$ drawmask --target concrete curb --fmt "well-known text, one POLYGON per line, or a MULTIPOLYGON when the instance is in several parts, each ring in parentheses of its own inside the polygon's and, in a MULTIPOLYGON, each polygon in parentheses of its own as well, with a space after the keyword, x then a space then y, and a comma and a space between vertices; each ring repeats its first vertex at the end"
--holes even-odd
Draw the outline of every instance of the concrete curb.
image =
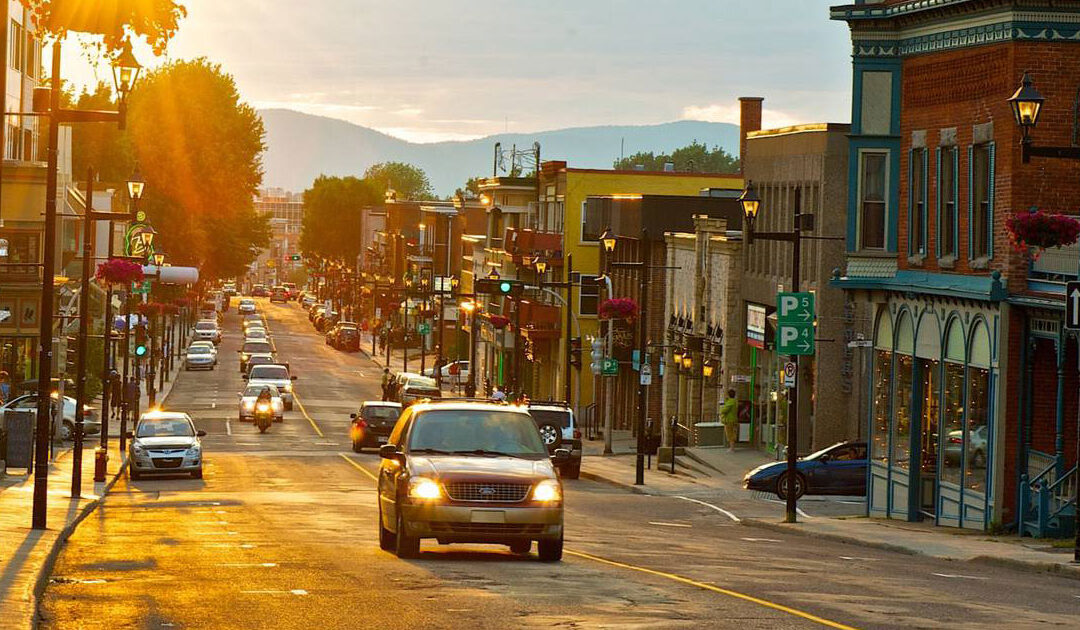
POLYGON ((88 503, 82 508, 77 516, 65 525, 58 533, 43 563, 38 569, 38 574, 34 581, 32 600, 33 617, 30 621, 29 630, 34 630, 40 622, 40 613, 39 608, 42 595, 52 574, 55 563, 60 551, 68 539, 78 526, 84 520, 97 509, 107 496, 115 484, 127 469, 128 463, 127 457, 124 456, 120 467, 106 484, 102 494, 96 499, 88 503))
POLYGON ((587 471, 583 469, 580 473, 580 478, 601 483, 631 492, 635 494, 646 495, 652 494, 645 487, 637 486, 618 481, 587 471))
POLYGON ((917 549, 895 544, 858 539, 839 534, 804 530, 792 525, 750 518, 744 518, 740 523, 745 526, 754 526, 776 532, 795 533, 809 537, 898 553, 906 555, 919 556, 954 562, 962 562, 995 566, 1020 570, 1033 573, 1049 573, 1073 579, 1080 580, 1080 568, 1076 568, 1064 563, 1036 562, 1004 557, 980 556, 968 558, 926 553, 917 549))

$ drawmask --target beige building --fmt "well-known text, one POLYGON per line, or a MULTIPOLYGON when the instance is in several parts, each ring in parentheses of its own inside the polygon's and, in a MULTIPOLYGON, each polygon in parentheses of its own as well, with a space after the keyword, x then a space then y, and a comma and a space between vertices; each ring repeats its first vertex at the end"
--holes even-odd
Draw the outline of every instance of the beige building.
POLYGON ((271 235, 269 247, 261 252, 256 262, 257 268, 255 276, 259 282, 276 284, 287 281, 291 272, 303 268, 303 261, 293 261, 292 256, 301 254, 299 241, 302 227, 304 205, 302 194, 289 192, 279 188, 260 189, 255 201, 255 211, 261 215, 268 215, 271 229, 271 235))

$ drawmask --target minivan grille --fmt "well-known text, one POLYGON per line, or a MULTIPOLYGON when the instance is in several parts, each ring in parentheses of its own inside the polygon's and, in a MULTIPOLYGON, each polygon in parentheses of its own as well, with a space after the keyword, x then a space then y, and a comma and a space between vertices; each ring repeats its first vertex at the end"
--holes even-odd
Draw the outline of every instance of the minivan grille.
POLYGON ((522 502, 526 497, 530 489, 530 484, 499 483, 451 482, 446 485, 446 491, 451 500, 477 502, 522 502))

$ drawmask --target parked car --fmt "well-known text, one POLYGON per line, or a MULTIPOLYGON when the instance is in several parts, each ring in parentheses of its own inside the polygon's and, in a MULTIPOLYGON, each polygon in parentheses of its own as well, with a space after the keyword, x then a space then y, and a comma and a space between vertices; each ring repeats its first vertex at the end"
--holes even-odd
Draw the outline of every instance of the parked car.
POLYGON ((274 385, 264 384, 253 385, 249 384, 244 391, 239 393, 239 403, 238 416, 240 422, 250 421, 254 420, 255 403, 258 397, 264 388, 269 388, 271 396, 271 406, 274 412, 274 422, 283 422, 284 404, 280 393, 274 385))
POLYGON ((216 355, 206 346, 193 344, 189 346, 185 355, 184 366, 185 371, 200 369, 214 370, 216 366, 217 360, 216 355))
POLYGON ((402 411, 401 403, 386 401, 365 401, 357 412, 350 414, 351 421, 350 434, 353 452, 359 452, 365 447, 377 448, 386 443, 402 411))
POLYGON ((314 323, 317 331, 324 333, 334 326, 337 322, 340 316, 338 312, 334 311, 325 311, 325 310, 317 316, 314 323))
POLYGON ((261 353, 273 354, 274 350, 273 346, 269 340, 249 340, 244 342, 239 352, 240 362, 240 371, 242 374, 247 372, 247 362, 252 354, 261 353))
POLYGON ((195 325, 193 337, 196 339, 210 341, 216 345, 221 343, 222 339, 222 333, 216 320, 204 320, 198 321, 195 325))
MULTIPOLYGON (((443 386, 461 384, 467 382, 469 378, 469 362, 466 360, 458 360, 447 363, 441 367, 441 378, 443 386)), ((435 373, 434 368, 429 368, 423 372, 425 376, 435 377, 435 373)))
MULTIPOLYGON (((852 495, 857 496, 866 494, 867 461, 867 446, 865 442, 841 442, 799 459, 797 463, 797 472, 793 487, 797 498, 805 494, 826 495, 852 495)), ((744 488, 775 493, 782 499, 786 499, 788 486, 787 463, 783 461, 761 465, 744 475, 744 488)))
POLYGON ((282 364, 259 364, 250 367, 245 377, 249 386, 256 386, 265 384, 274 386, 280 392, 285 410, 292 410, 294 405, 293 388, 292 382, 296 380, 296 376, 290 374, 289 368, 282 364))
POLYGON ((314 306, 316 302, 315 296, 308 294, 303 294, 299 300, 301 307, 306 310, 310 310, 314 306))
POLYGON ((576 419, 572 409, 567 403, 551 401, 531 401, 528 406, 528 411, 536 423, 541 436, 551 455, 558 449, 565 449, 569 451, 569 457, 558 466, 561 476, 570 479, 579 479, 583 452, 582 449, 581 434, 576 425, 576 419))
POLYGON ((238 304, 238 313, 242 315, 247 314, 256 313, 257 310, 255 301, 249 298, 242 298, 238 304))
POLYGON ((316 318, 320 316, 325 310, 325 305, 321 304, 315 304, 309 311, 308 316, 310 321, 314 323, 316 318))
MULTIPOLYGON (((75 412, 76 406, 76 399, 65 395, 63 406, 61 424, 58 428, 58 438, 64 441, 72 440, 74 435, 76 416, 75 412)), ((38 398, 36 392, 31 392, 15 398, 0 406, 0 420, 7 409, 18 410, 36 410, 38 398)), ((83 424, 84 435, 100 435, 101 427, 100 420, 95 410, 88 405, 84 405, 83 424)), ((59 395, 54 392, 53 396, 54 404, 59 395)))
MULTIPOLYGON (((967 461, 973 468, 985 468, 987 464, 987 425, 981 425, 968 432, 967 461)), ((946 438, 945 450, 944 454, 947 462, 955 463, 960 461, 963 447, 964 432, 960 430, 954 430, 949 432, 946 438)))
POLYGON ((133 431, 129 432, 126 437, 131 440, 129 444, 130 479, 135 481, 148 474, 188 474, 197 479, 203 477, 203 452, 200 438, 206 435, 206 431, 196 430, 194 423, 188 414, 180 412, 148 411, 140 417, 133 431))
MULTIPOLYGON (((404 558, 418 555, 422 538, 435 538, 440 544, 461 543, 484 543, 508 545, 513 553, 527 554, 536 539, 541 562, 560 561, 563 551, 563 490, 532 417, 521 407, 473 402, 430 402, 406 408, 385 445, 380 448, 381 463, 378 486, 379 546, 404 558)), ((567 453, 560 449, 555 456, 561 460, 567 453)))
POLYGON ((391 382, 393 393, 391 399, 406 406, 418 400, 434 398, 441 398, 441 392, 437 387, 434 379, 414 373, 406 372, 400 372, 395 375, 391 382))
POLYGON ((270 290, 269 301, 271 302, 288 303, 289 298, 288 290, 282 286, 275 286, 270 290))

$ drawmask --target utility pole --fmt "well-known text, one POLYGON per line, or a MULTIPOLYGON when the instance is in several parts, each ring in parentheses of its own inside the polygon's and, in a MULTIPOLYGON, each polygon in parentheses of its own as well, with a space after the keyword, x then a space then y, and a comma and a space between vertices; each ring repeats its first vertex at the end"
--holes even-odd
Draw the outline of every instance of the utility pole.
POLYGON ((566 372, 564 386, 564 396, 567 404, 572 406, 572 393, 573 353, 572 334, 573 300, 572 292, 573 288, 572 279, 573 260, 571 254, 566 254, 565 274, 566 290, 565 348, 566 357, 565 366, 566 372))
MULTIPOLYGON (((641 302, 639 306, 639 369, 643 376, 647 370, 648 360, 647 356, 648 338, 648 312, 647 307, 650 270, 650 246, 647 230, 643 229, 641 233, 641 242, 640 247, 642 262, 639 279, 640 283, 639 292, 641 302)), ((637 422, 637 445, 635 485, 644 485, 644 475, 646 440, 646 431, 648 411, 648 386, 643 378, 639 374, 638 397, 639 412, 637 422)), ((671 453, 674 460, 674 446, 671 453)))

